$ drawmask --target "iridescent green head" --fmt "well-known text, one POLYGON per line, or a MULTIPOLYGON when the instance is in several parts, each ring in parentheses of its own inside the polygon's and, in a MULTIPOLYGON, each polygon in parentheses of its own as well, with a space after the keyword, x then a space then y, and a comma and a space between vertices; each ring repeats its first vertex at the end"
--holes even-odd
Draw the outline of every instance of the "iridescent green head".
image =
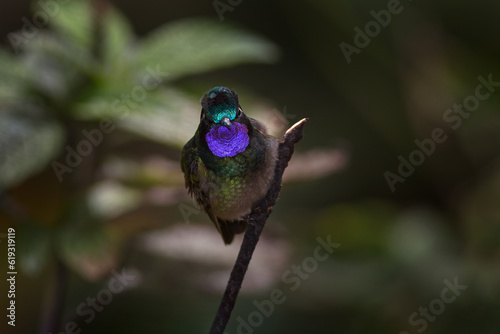
POLYGON ((218 123, 232 121, 236 118, 239 112, 239 108, 238 95, 233 91, 225 87, 221 87, 217 86, 212 89, 203 96, 201 100, 203 111, 208 118, 215 123, 218 123))

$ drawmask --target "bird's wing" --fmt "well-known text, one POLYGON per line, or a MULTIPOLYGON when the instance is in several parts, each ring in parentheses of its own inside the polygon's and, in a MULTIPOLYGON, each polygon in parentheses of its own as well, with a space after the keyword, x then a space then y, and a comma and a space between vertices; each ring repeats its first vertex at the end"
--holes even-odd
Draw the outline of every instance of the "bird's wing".
POLYGON ((185 186, 188 190, 190 194, 195 195, 194 193, 196 189, 199 189, 198 160, 199 160, 198 150, 194 142, 195 141, 194 137, 187 142, 182 151, 181 162, 181 168, 184 175, 185 182, 185 186))
POLYGON ((216 227, 223 239, 225 244, 229 244, 233 241, 234 234, 233 230, 228 226, 227 222, 220 220, 215 216, 212 210, 209 199, 209 195, 201 190, 206 187, 202 187, 203 180, 201 180, 200 174, 206 174, 207 171, 202 161, 199 156, 197 147, 195 146, 194 137, 184 146, 182 151, 181 164, 181 168, 184 174, 185 180, 185 185, 189 192, 196 200, 198 204, 202 207, 216 227))

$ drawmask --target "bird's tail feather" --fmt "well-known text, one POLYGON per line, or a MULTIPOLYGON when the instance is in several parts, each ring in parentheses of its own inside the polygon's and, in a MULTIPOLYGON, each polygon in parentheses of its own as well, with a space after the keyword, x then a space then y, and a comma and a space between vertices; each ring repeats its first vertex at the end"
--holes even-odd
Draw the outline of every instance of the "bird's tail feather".
POLYGON ((232 242, 235 234, 243 233, 245 231, 247 223, 243 220, 236 220, 230 221, 218 219, 219 224, 220 228, 220 233, 223 239, 225 244, 228 245, 232 242))

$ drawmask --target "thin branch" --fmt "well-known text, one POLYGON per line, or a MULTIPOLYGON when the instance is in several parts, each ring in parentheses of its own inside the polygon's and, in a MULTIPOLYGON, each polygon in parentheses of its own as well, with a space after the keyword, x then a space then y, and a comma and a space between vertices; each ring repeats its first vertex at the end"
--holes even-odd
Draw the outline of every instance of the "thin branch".
POLYGON ((269 189, 265 197, 254 204, 250 213, 246 218, 248 224, 240 250, 237 259, 230 276, 227 286, 217 313, 210 330, 210 334, 223 334, 230 317, 233 309, 246 272, 252 256, 268 217, 270 215, 280 193, 283 173, 294 152, 294 145, 302 139, 303 135, 303 127, 307 119, 303 119, 294 125, 285 133, 280 142, 278 149, 278 157, 273 180, 269 189))

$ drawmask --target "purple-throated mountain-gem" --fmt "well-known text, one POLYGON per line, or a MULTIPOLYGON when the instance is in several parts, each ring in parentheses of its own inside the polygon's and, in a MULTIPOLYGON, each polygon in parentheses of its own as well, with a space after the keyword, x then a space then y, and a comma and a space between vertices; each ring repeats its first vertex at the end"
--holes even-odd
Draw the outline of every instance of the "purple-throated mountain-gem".
POLYGON ((264 126, 259 122, 245 115, 239 105, 238 96, 234 91, 224 87, 215 87, 204 95, 201 100, 202 109, 199 126, 193 137, 184 147, 182 151, 181 167, 185 177, 185 184, 191 194, 208 215, 221 235, 225 244, 230 244, 235 234, 244 232, 246 225, 244 218, 251 210, 252 204, 266 195, 273 177, 277 156, 278 140, 267 134, 264 126))

